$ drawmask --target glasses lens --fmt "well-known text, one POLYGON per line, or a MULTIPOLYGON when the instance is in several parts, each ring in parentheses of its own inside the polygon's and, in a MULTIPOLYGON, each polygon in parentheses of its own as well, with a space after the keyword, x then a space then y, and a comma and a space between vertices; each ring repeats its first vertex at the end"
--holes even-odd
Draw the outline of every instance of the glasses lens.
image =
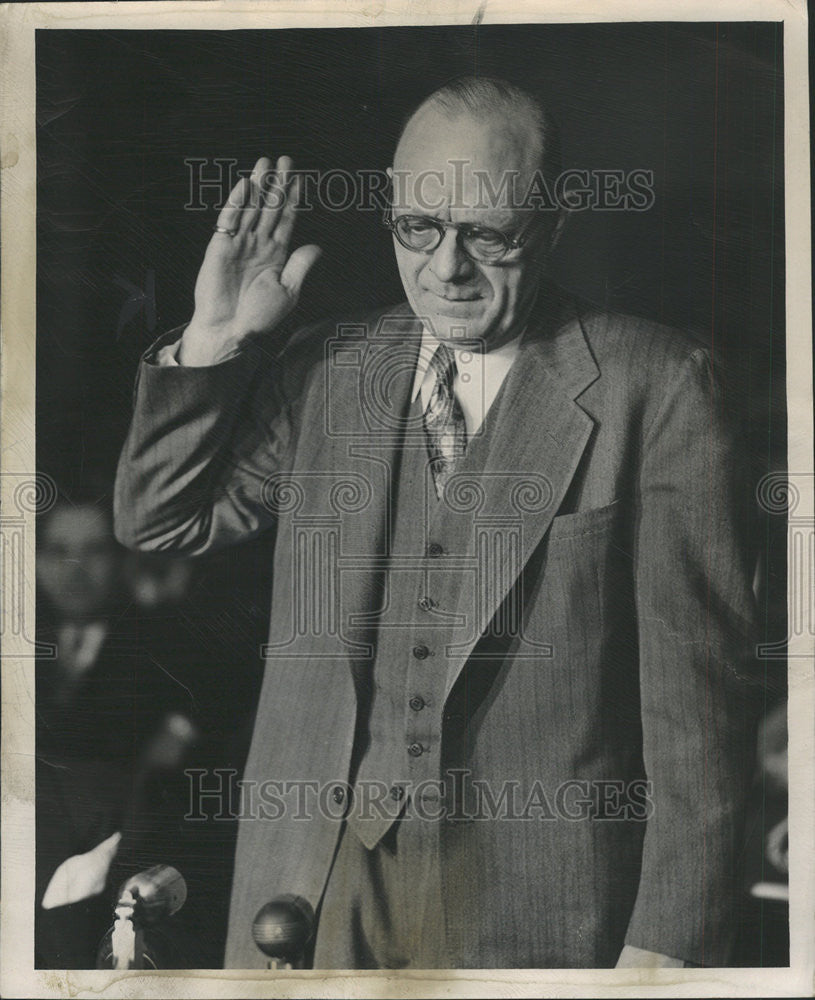
POLYGON ((507 248, 505 239, 502 234, 496 231, 485 229, 475 229, 465 234, 462 241, 465 249, 470 256, 479 261, 494 261, 504 256, 507 248))
POLYGON ((419 217, 401 216, 395 222, 397 233, 404 245, 413 250, 422 251, 434 249, 440 243, 440 234, 438 229, 428 220, 419 217))

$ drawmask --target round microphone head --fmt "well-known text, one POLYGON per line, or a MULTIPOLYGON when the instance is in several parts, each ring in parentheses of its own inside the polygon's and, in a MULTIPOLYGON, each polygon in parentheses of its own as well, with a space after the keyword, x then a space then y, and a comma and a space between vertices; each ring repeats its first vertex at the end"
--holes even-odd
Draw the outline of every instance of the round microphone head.
POLYGON ((294 962, 298 960, 312 936, 314 929, 314 911, 306 899, 290 894, 286 894, 277 897, 262 907, 258 912, 252 924, 252 936, 257 946, 268 958, 294 962))
POLYGON ((136 901, 135 907, 139 922, 146 925, 153 924, 176 913, 185 903, 187 896, 187 886, 183 877, 174 867, 167 865, 157 865, 127 879, 122 885, 119 894, 120 898, 125 891, 130 893, 136 901))

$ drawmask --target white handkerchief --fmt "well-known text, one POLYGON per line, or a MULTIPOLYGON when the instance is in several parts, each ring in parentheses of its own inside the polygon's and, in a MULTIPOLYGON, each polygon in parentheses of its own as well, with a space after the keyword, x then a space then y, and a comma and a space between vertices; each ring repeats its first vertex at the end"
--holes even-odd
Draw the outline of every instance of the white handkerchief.
POLYGON ((91 850, 83 854, 72 856, 60 865, 50 880, 42 901, 42 909, 49 909, 74 903, 98 894, 103 891, 109 869, 118 849, 122 834, 117 832, 91 850))

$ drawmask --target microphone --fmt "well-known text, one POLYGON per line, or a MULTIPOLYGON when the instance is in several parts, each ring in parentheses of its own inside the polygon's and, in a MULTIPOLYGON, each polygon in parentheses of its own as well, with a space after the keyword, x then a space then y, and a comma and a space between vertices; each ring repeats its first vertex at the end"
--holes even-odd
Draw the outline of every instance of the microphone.
POLYGON ((256 915, 252 925, 253 940, 261 952, 268 957, 267 968, 271 970, 301 968, 305 950, 313 936, 315 928, 315 916, 311 904, 302 897, 284 893, 263 906, 256 915))
POLYGON ((167 865, 156 865, 127 879, 122 885, 119 892, 120 900, 128 893, 134 898, 134 907, 140 922, 146 926, 155 924, 165 917, 172 916, 181 909, 187 899, 187 886, 183 877, 174 867, 167 865))
POLYGON ((156 865, 127 879, 121 886, 114 912, 114 923, 103 939, 98 950, 96 967, 104 969, 156 969, 162 967, 160 942, 144 932, 180 910, 187 898, 186 881, 176 869, 167 865, 156 865))

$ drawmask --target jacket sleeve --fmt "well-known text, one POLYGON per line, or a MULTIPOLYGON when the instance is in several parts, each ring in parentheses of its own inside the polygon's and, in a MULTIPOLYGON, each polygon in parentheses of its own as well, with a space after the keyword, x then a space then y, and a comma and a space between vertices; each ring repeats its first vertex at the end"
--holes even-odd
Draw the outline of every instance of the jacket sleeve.
POLYGON ((156 364, 155 357, 162 344, 178 338, 179 331, 171 332, 144 355, 138 371, 130 429, 119 460, 114 495, 115 534, 123 545, 148 551, 174 551, 193 556, 257 534, 275 522, 263 488, 270 475, 287 467, 292 445, 293 386, 282 361, 253 346, 216 365, 204 368, 156 364))
POLYGON ((755 730, 760 688, 755 662, 755 619, 751 547, 752 501, 741 470, 735 436, 728 429, 708 352, 701 348, 688 356, 663 398, 644 438, 634 543, 634 561, 639 640, 641 710, 644 764, 651 787, 651 811, 646 825, 639 890, 625 941, 629 945, 707 966, 727 965, 736 924, 745 798, 755 756, 755 730))

